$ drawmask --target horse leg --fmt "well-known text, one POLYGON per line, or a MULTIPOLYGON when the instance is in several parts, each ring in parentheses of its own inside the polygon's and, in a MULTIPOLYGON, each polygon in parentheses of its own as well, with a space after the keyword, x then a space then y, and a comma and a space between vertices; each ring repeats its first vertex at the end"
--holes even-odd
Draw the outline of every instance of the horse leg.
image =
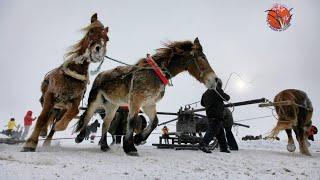
POLYGON ((38 139, 41 131, 45 125, 47 121, 49 112, 53 107, 53 96, 51 93, 47 93, 44 98, 43 108, 38 118, 34 129, 31 136, 27 139, 26 143, 24 146, 22 151, 26 152, 31 151, 35 151, 36 148, 38 143, 38 139))
POLYGON ((104 105, 105 114, 103 126, 102 130, 102 134, 101 138, 99 142, 100 142, 100 148, 102 151, 106 151, 110 149, 107 142, 107 133, 110 126, 111 122, 113 119, 118 108, 118 105, 113 104, 109 102, 105 102, 104 105))
MULTIPOLYGON (((127 120, 127 127, 126 134, 123 139, 123 147, 124 151, 127 155, 134 156, 138 156, 137 150, 134 145, 133 133, 134 131, 136 119, 137 119, 140 108, 140 106, 136 103, 130 103, 129 110, 129 112, 127 120)), ((132 101, 130 102, 135 102, 133 101, 132 101)))
POLYGON ((296 138, 299 143, 299 145, 300 153, 301 153, 305 155, 311 156, 311 155, 306 144, 306 140, 307 141, 305 133, 303 127, 297 127, 294 129, 296 134, 296 138))
POLYGON ((307 139, 307 133, 303 128, 302 126, 298 131, 300 131, 299 133, 300 145, 299 143, 300 151, 301 153, 305 155, 311 156, 310 151, 309 153, 308 147, 306 143, 307 139))
POLYGON ((311 118, 308 114, 307 110, 302 108, 299 108, 298 118, 297 133, 298 131, 299 144, 300 152, 305 155, 311 156, 311 155, 308 149, 307 140, 308 135, 307 128, 308 130, 307 126, 311 126, 310 119, 306 119, 310 117, 311 118))
POLYGON ((47 117, 50 117, 49 120, 48 120, 43 128, 40 133, 40 136, 45 137, 43 138, 47 137, 48 127, 49 129, 51 125, 52 126, 54 122, 53 121, 55 120, 55 116, 52 116, 51 118, 51 113, 53 112, 50 112, 50 115, 47 117))
POLYGON ((295 143, 294 145, 294 141, 292 137, 292 129, 288 129, 284 130, 286 131, 288 138, 287 150, 290 152, 294 152, 296 148, 295 143))
MULTIPOLYGON (((54 122, 51 128, 51 130, 49 134, 43 144, 43 146, 49 146, 51 145, 51 141, 54 134, 55 133, 54 128, 55 122, 54 122)), ((50 113, 50 116, 48 122, 53 122, 57 116, 57 114, 56 110, 52 110, 54 111, 50 113)), ((47 124, 42 128, 45 129, 43 128, 47 129, 49 123, 45 123, 47 124)), ((40 131, 43 132, 43 131, 44 130, 40 131)))
POLYGON ((88 105, 88 109, 80 116, 80 120, 77 122, 79 123, 78 126, 81 127, 80 133, 77 136, 75 140, 76 143, 81 143, 84 139, 86 135, 86 129, 87 125, 89 122, 91 118, 94 114, 96 110, 103 102, 103 100, 101 94, 99 93, 95 99, 91 102, 88 105))
POLYGON ((156 106, 154 103, 153 105, 143 106, 142 108, 144 112, 148 117, 150 121, 147 127, 140 133, 135 135, 134 138, 134 143, 136 144, 140 144, 141 142, 146 140, 154 129, 157 127, 158 123, 158 119, 156 113, 156 106))
MULTIPOLYGON (((77 98, 79 99, 75 99, 73 102, 63 115, 61 119, 59 121, 57 118, 57 121, 54 127, 54 130, 57 131, 62 131, 66 129, 69 123, 79 112, 78 105, 80 104, 81 98, 77 98)), ((67 107, 69 105, 68 103, 67 107)))
POLYGON ((50 123, 46 123, 40 133, 41 138, 42 137, 46 137, 47 136, 47 132, 49 124, 50 123))
POLYGON ((49 134, 45 140, 43 144, 43 146, 47 147, 50 146, 51 146, 51 141, 53 136, 55 132, 54 127, 52 127, 50 133, 49 134))

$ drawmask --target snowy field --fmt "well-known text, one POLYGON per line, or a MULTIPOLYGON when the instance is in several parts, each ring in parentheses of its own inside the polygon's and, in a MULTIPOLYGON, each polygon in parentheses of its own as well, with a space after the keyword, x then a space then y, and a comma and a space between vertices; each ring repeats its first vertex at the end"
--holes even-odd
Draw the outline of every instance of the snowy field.
POLYGON ((320 147, 319 140, 312 142, 310 149, 313 156, 311 157, 304 156, 299 153, 290 153, 286 151, 286 144, 285 139, 278 141, 266 141, 262 140, 254 141, 238 141, 240 147, 240 151, 233 151, 229 154, 222 153, 216 150, 211 154, 206 154, 200 151, 184 150, 161 150, 149 145, 138 146, 139 157, 129 157, 122 151, 122 147, 118 145, 111 146, 111 150, 107 152, 101 152, 97 145, 98 139, 96 139, 94 144, 87 141, 79 145, 74 143, 73 140, 66 140, 54 141, 52 147, 48 148, 39 147, 36 152, 30 153, 20 152, 22 145, 10 145, 0 144, 0 179, 38 179, 134 179, 287 179, 309 179, 316 180, 320 179, 320 147))

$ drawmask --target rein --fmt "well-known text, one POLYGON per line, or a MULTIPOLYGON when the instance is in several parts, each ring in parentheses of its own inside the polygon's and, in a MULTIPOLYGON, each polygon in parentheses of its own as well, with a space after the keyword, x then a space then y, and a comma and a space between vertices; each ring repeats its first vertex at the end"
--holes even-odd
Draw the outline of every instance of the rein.
MULTIPOLYGON (((104 56, 108 59, 118 63, 124 65, 135 68, 137 68, 137 69, 128 73, 124 75, 122 75, 122 79, 123 78, 138 71, 143 70, 152 70, 156 72, 154 67, 148 67, 132 65, 116 59, 112 58, 108 56, 104 56)), ((170 86, 174 86, 173 85, 171 80, 172 76, 168 69, 164 67, 165 68, 161 68, 159 66, 159 69, 161 69, 164 73, 169 75, 169 76, 168 80, 171 81, 167 84, 170 86)), ((147 54, 147 58, 148 60, 148 56, 147 54)))

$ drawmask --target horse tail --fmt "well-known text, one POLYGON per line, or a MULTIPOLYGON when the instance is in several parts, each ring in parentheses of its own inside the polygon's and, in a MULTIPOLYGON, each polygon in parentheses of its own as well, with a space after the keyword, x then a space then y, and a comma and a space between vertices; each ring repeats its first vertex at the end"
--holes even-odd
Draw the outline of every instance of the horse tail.
POLYGON ((75 126, 76 126, 75 131, 76 132, 78 132, 85 128, 87 124, 85 122, 85 118, 87 114, 88 109, 91 105, 92 103, 96 98, 98 94, 100 87, 100 78, 101 78, 100 74, 99 74, 94 81, 94 82, 90 91, 88 99, 88 103, 87 108, 80 117, 78 121, 75 126))

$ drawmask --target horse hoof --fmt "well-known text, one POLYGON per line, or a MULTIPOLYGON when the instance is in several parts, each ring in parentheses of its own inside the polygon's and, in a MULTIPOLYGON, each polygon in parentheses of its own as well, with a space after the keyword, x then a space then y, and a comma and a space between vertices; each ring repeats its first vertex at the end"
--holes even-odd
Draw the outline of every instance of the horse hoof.
POLYGON ((137 145, 141 145, 141 144, 143 140, 142 135, 140 134, 138 134, 134 136, 134 144, 137 145))
POLYGON ((46 141, 43 143, 43 147, 50 147, 51 146, 51 142, 46 141))
POLYGON ((35 148, 28 147, 24 147, 21 151, 22 152, 35 152, 35 148))
POLYGON ((77 143, 81 143, 84 139, 83 137, 78 137, 78 135, 75 139, 76 144, 77 143))
POLYGON ((311 156, 311 153, 307 150, 300 150, 301 154, 308 156, 311 156))
POLYGON ((305 143, 307 147, 310 147, 311 145, 309 141, 307 140, 306 139, 305 143))
POLYGON ((311 156, 311 155, 307 147, 303 146, 302 148, 300 145, 300 153, 307 156, 311 156))
POLYGON ((295 144, 287 144, 287 149, 289 152, 293 152, 297 149, 296 148, 295 144))
POLYGON ((132 151, 134 152, 127 152, 125 153, 129 156, 139 156, 138 152, 136 151, 132 151))

